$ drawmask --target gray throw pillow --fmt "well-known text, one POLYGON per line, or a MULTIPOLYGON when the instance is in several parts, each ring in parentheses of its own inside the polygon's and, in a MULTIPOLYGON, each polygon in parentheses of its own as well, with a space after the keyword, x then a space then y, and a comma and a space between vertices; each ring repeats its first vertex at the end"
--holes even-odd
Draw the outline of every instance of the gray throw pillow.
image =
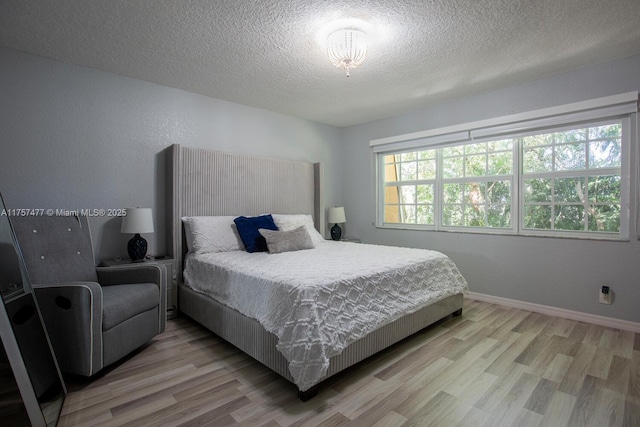
POLYGON ((311 238, 304 225, 289 231, 277 231, 265 229, 259 229, 258 231, 266 240, 269 253, 277 253, 315 248, 311 239, 311 238))

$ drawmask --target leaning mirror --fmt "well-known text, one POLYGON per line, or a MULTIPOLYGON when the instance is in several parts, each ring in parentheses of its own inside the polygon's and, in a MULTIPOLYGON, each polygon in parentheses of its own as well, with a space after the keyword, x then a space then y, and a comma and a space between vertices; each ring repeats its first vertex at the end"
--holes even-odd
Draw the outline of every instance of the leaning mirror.
POLYGON ((0 294, 2 302, 0 308, 0 426, 56 426, 66 394, 66 389, 38 308, 37 302, 27 274, 24 262, 9 219, 11 212, 7 210, 0 194, 0 294))

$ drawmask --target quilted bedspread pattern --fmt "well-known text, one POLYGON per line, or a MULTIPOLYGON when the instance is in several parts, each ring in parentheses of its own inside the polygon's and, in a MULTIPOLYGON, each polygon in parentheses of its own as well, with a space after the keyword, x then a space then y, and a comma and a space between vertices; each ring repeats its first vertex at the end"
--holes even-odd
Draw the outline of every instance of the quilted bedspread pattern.
POLYGON ((184 275, 186 285, 260 322, 265 329, 279 338, 278 349, 289 362, 289 370, 297 386, 304 391, 319 382, 326 374, 330 358, 342 352, 349 344, 404 315, 451 295, 467 291, 467 283, 452 260, 440 252, 426 250, 340 242, 329 242, 319 245, 314 249, 274 254, 237 251, 187 256, 184 275))

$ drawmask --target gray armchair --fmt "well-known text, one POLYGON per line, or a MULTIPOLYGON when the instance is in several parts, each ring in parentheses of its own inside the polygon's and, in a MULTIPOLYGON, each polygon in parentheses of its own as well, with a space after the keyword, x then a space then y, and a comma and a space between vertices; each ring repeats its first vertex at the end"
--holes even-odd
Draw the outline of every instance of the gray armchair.
POLYGON ((24 257, 28 273, 33 284, 40 309, 62 373, 91 376, 148 342, 157 334, 164 331, 166 323, 166 289, 162 289, 163 284, 161 266, 146 265, 142 262, 139 268, 96 267, 87 217, 66 216, 31 216, 11 218, 15 233, 24 257))

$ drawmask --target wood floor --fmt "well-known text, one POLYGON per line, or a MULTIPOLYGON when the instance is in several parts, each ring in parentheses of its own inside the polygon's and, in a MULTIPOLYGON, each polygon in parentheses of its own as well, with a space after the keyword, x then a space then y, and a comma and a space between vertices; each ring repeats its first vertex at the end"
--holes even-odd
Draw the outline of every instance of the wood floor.
POLYGON ((59 426, 343 426, 634 426, 640 426, 640 334, 592 325, 466 299, 463 315, 428 328, 328 381, 317 397, 303 403, 297 399, 295 387, 190 320, 182 318, 169 322, 165 333, 158 336, 151 344, 91 382, 77 380, 68 383, 69 391, 59 426))

